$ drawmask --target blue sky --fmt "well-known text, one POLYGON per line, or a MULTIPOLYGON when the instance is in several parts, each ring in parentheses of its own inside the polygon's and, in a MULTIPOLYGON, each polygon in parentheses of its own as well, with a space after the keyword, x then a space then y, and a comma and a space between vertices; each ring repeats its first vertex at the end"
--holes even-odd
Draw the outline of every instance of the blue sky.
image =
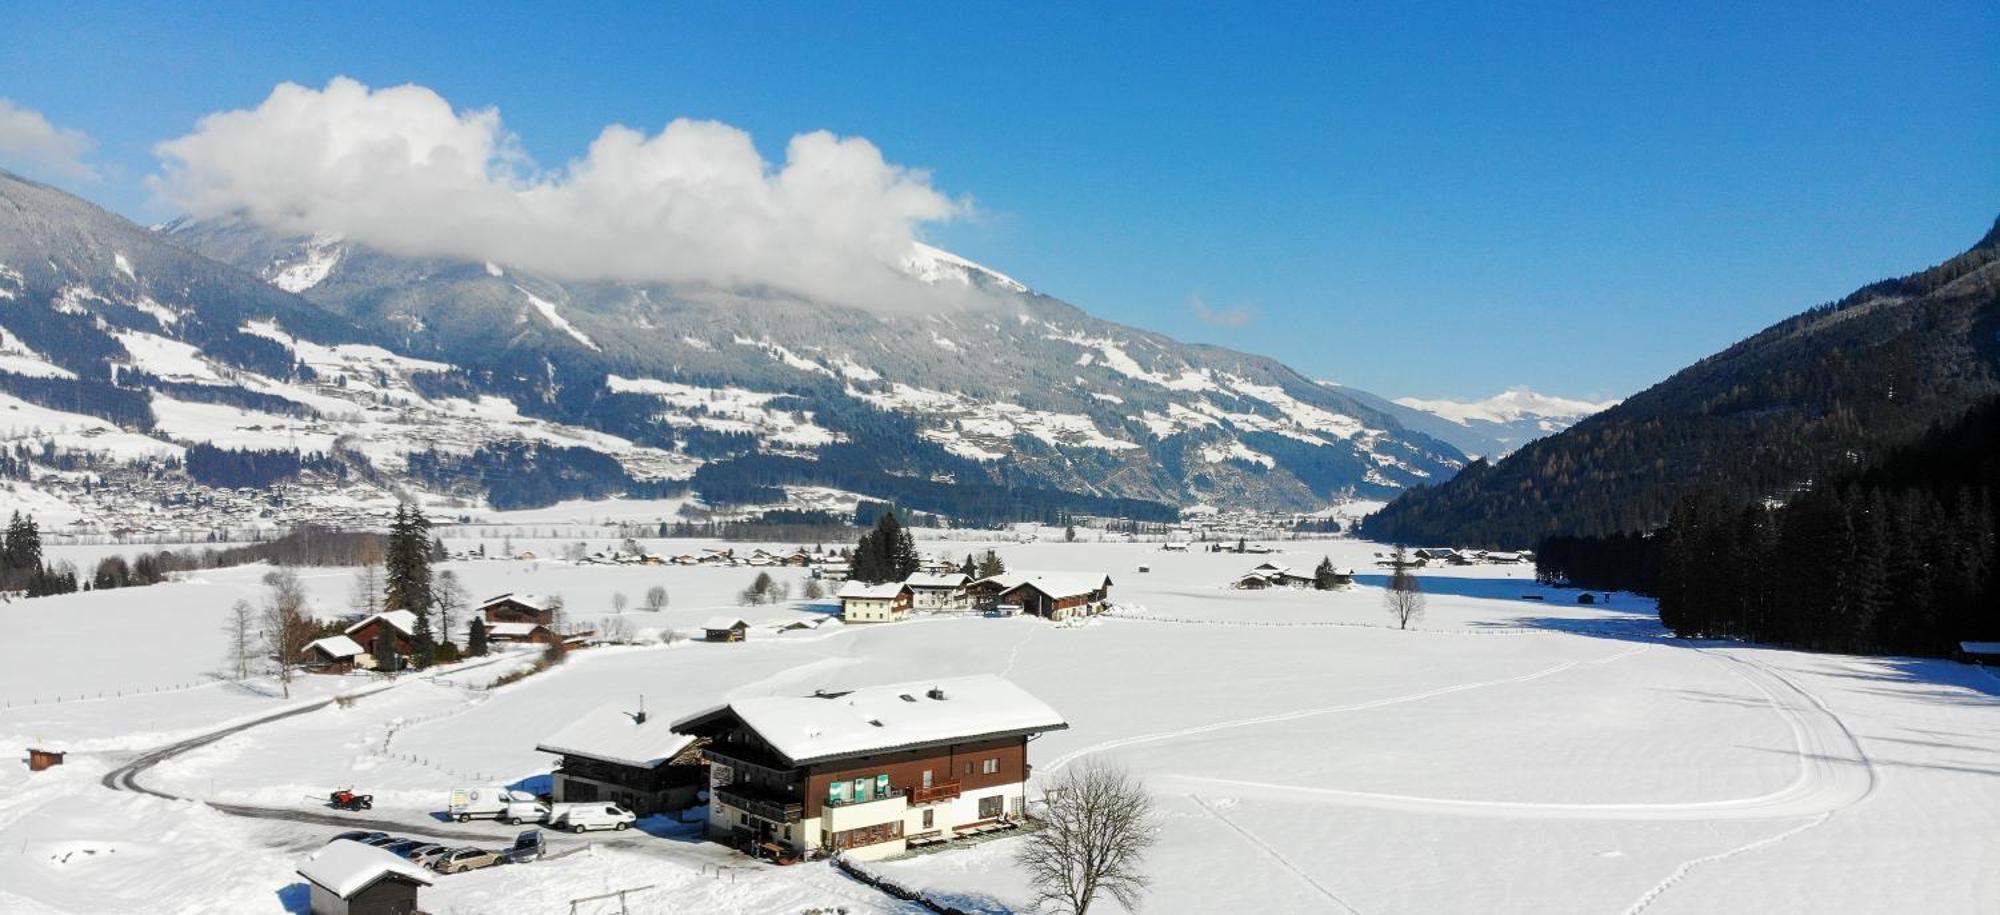
POLYGON ((317 87, 342 74, 374 87, 420 83, 462 109, 495 108, 535 161, 552 167, 578 156, 608 123, 656 131, 677 116, 720 120, 749 131, 774 162, 792 135, 821 128, 872 140, 892 162, 930 169, 935 187, 976 201, 976 215, 925 230, 929 239, 1116 321, 1277 356, 1304 372, 1394 396, 1477 398, 1520 383, 1563 396, 1624 396, 1785 315, 1950 256, 1977 239, 2000 212, 2000 8, 1987 1, 1888 5, 1555 5, 1526 10, 1419 4, 1346 11, 1329 4, 1172 12, 1073 5, 611 5, 558 11, 544 4, 151 5, 13 2, 0 6, 0 96, 90 137, 94 179, 38 174, 135 219, 167 216, 142 182, 159 168, 152 145, 190 132, 204 113, 257 106, 281 80, 317 87))

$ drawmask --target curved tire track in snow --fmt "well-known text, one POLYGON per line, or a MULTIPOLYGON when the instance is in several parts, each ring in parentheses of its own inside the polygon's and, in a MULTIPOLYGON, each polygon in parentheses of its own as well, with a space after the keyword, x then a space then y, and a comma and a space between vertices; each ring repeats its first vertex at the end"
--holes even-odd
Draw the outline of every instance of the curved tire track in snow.
MULTIPOLYGON (((1047 771, 1053 775, 1078 758, 1110 750, 1201 735, 1229 729, 1296 720, 1330 714, 1374 709, 1489 687, 1528 682, 1582 666, 1607 664, 1652 649, 1653 645, 1639 645, 1603 658, 1585 661, 1566 661, 1519 676, 1453 685, 1400 696, 1339 705, 1318 707, 1212 723, 1198 726, 1105 741, 1063 754, 1048 764, 1047 771)), ((1300 789, 1282 788, 1288 792, 1300 789)), ((1166 776, 1177 779, 1186 777, 1166 776)))
MULTIPOLYGON (((1303 799, 1397 811, 1544 819, 1621 820, 1748 820, 1819 816, 1851 806, 1873 792, 1875 772, 1855 738, 1823 702, 1765 664, 1741 658, 1705 653, 1737 665, 1732 669, 1758 689, 1792 729, 1800 771, 1792 783, 1776 791, 1752 797, 1712 801, 1645 803, 1559 803, 1440 798, 1179 775, 1161 776, 1156 783, 1184 785, 1189 791, 1229 789, 1233 796, 1259 796, 1294 801, 1303 799)), ((1521 679, 1547 675, 1551 670, 1521 679)))

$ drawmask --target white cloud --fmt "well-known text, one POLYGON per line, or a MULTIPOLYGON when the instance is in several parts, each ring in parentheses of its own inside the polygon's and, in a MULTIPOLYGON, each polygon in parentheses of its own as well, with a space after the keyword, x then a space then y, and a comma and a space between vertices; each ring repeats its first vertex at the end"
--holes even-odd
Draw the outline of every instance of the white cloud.
POLYGON ((56 127, 40 112, 19 106, 7 98, 0 97, 0 160, 15 162, 27 168, 39 168, 62 177, 96 180, 97 172, 81 160, 94 146, 94 141, 82 131, 56 127))
POLYGON ((1255 319, 1255 313, 1248 305, 1235 304, 1221 308, 1210 306, 1202 295, 1196 294, 1190 297, 1189 306, 1196 319, 1211 326, 1235 328, 1247 325, 1255 319))
POLYGON ((333 233, 398 254, 494 262, 563 278, 772 287, 836 304, 899 309, 937 307, 943 297, 968 293, 916 283, 895 268, 908 254, 921 226, 965 215, 971 206, 932 187, 928 173, 887 162, 870 141, 818 131, 792 137, 781 166, 763 160, 746 132, 721 122, 679 119, 654 135, 618 125, 606 126, 584 156, 559 169, 540 169, 523 154, 495 110, 456 112, 438 93, 416 84, 378 90, 338 77, 321 89, 281 83, 258 108, 210 114, 185 136, 157 145, 163 171, 148 181, 157 196, 199 218, 242 218, 285 233, 333 233))

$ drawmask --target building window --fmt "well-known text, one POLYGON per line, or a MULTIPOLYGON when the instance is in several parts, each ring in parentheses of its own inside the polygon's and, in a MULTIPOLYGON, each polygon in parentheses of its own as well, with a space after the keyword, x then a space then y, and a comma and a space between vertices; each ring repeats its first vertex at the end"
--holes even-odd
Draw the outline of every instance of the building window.
POLYGON ((863 803, 872 799, 871 790, 872 780, 864 778, 853 780, 853 799, 855 803, 863 803))
POLYGON ((927 808, 922 811, 922 827, 927 830, 934 827, 934 809, 927 808))
POLYGON ((927 789, 933 787, 933 774, 932 770, 927 769, 922 771, 922 786, 927 789))
POLYGON ((889 796, 891 792, 890 777, 887 773, 876 775, 875 784, 875 795, 879 798, 885 798, 889 796))
POLYGON ((982 773, 987 775, 996 774, 999 770, 999 760, 996 758, 990 758, 983 761, 982 766, 982 773))
POLYGON ((846 780, 830 782, 827 803, 831 806, 839 806, 849 802, 849 784, 846 780))
POLYGON ((978 803, 978 815, 981 820, 998 819, 1002 814, 1004 799, 1000 794, 981 798, 978 803))

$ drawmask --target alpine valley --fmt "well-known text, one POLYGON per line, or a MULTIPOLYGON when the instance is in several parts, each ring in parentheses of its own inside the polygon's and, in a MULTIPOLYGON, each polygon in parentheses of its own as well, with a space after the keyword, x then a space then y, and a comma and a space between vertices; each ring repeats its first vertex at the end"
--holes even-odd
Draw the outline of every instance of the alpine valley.
POLYGON ((1462 448, 1412 427, 1413 411, 1372 395, 1314 382, 1273 360, 1108 323, 979 264, 918 244, 900 266, 913 282, 975 294, 980 304, 918 312, 835 307, 770 290, 560 281, 499 264, 399 257, 331 236, 281 237, 240 222, 179 222, 147 229, 50 187, 0 172, 0 433, 7 444, 4 486, 39 516, 110 530, 184 529, 192 519, 219 525, 330 521, 409 497, 444 507, 534 507, 569 498, 693 496, 710 509, 786 505, 848 508, 865 497, 965 523, 1047 520, 1072 513, 1171 521, 1183 506, 1211 503, 1304 512, 1446 480, 1469 460, 1462 448))

